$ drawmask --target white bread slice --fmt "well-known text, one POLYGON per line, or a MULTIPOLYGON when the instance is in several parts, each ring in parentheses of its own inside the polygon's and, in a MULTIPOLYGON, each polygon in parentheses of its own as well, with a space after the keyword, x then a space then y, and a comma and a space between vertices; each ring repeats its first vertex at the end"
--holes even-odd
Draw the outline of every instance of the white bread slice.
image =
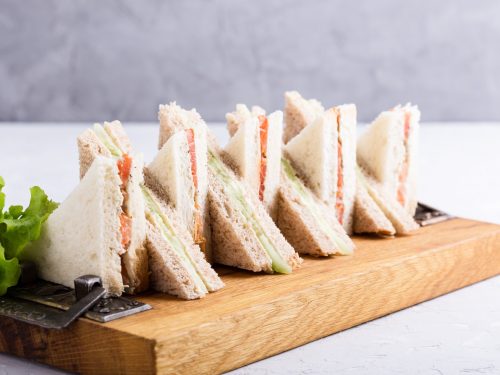
POLYGON ((211 238, 211 232, 207 200, 208 188, 207 153, 208 146, 207 144, 208 128, 196 110, 187 111, 183 109, 174 102, 167 105, 160 105, 158 114, 160 123, 159 152, 152 163, 147 168, 167 195, 161 198, 168 201, 178 210, 181 217, 193 234, 194 200, 194 193, 195 189, 191 175, 191 159, 186 155, 188 148, 185 130, 193 129, 196 154, 196 164, 198 184, 197 190, 199 207, 203 220, 203 234, 206 242, 204 252, 208 261, 212 263, 211 238), (175 137, 171 143, 166 145, 171 137, 175 137))
POLYGON ((120 252, 122 248, 119 216, 121 211, 122 197, 120 190, 120 181, 116 164, 112 159, 98 156, 78 185, 47 220, 43 227, 40 239, 34 243, 27 252, 26 258, 35 262, 37 266, 38 274, 41 278, 70 287, 74 287, 74 279, 80 276, 90 274, 100 276, 109 294, 120 295, 124 290, 121 271, 122 270, 120 252))
POLYGON ((182 256, 179 252, 163 233, 157 216, 152 213, 148 206, 146 213, 148 219, 147 244, 150 261, 151 277, 151 283, 154 290, 173 295, 185 299, 203 298, 208 292, 213 292, 222 288, 224 284, 206 260, 198 245, 194 244, 190 233, 177 215, 176 211, 172 209, 161 201, 152 189, 146 188, 149 197, 154 200, 155 204, 161 211, 162 219, 167 220, 175 235, 177 243, 182 245, 192 263, 186 262, 186 256, 182 256), (192 272, 194 263, 198 272, 198 276, 194 276, 192 272), (206 283, 203 287, 198 286, 200 282, 206 283))
MULTIPOLYGON (((262 108, 254 106, 251 112, 244 104, 238 104, 235 112, 226 114, 227 126, 231 137, 224 150, 224 159, 249 186, 258 197, 260 188, 261 149, 260 120, 258 116, 265 116, 265 112, 262 108)), ((266 155, 266 170, 264 182, 264 189, 263 202, 271 216, 275 220, 277 197, 280 181, 282 145, 283 115, 281 111, 276 111, 267 116, 268 125, 266 155)))
POLYGON ((357 192, 354 207, 354 212, 353 231, 360 234, 367 233, 371 233, 384 236, 391 236, 396 234, 396 230, 392 224, 387 218, 379 207, 368 193, 363 183, 357 183, 357 192))
POLYGON ((407 198, 403 206, 411 216, 415 213, 417 202, 416 196, 417 162, 417 143, 420 114, 416 106, 407 105, 403 107, 399 106, 392 110, 382 112, 368 127, 358 140, 357 155, 358 163, 364 168, 379 182, 386 193, 396 198, 399 185, 399 175, 408 152, 408 177, 406 183, 407 198), (404 125, 406 112, 411 113, 409 141, 407 151, 404 142, 404 125))
POLYGON ((195 136, 196 158, 198 182, 198 187, 196 188, 193 181, 191 161, 187 136, 185 131, 179 131, 173 134, 160 150, 153 161, 148 165, 147 170, 156 180, 166 194, 165 198, 176 210, 183 223, 190 231, 194 236, 195 226, 195 216, 198 211, 202 216, 205 211, 206 198, 207 194, 206 159, 206 137, 197 134, 201 129, 193 129, 195 136), (195 208, 195 193, 197 194, 199 207, 195 208))
POLYGON ((284 130, 283 139, 285 144, 289 142, 294 137, 301 132, 302 129, 313 123, 316 118, 323 113, 324 109, 321 103, 314 99, 306 100, 296 91, 291 91, 289 92, 285 92, 285 104, 284 111, 285 123, 286 125, 284 130))
POLYGON ((324 112, 321 116, 317 117, 311 125, 307 126, 284 147, 284 153, 289 160, 310 189, 323 201, 330 206, 335 208, 337 185, 337 175, 338 161, 337 157, 338 149, 337 141, 338 137, 337 126, 337 114, 332 109, 324 112))
MULTIPOLYGON (((262 243, 252 226, 244 215, 238 208, 234 198, 228 189, 229 185, 214 169, 209 168, 209 194, 210 214, 212 222, 213 253, 215 262, 256 272, 273 272, 273 263, 271 258, 263 247, 262 243)), ((224 170, 230 177, 232 183, 236 184, 242 192, 242 199, 251 209, 252 214, 265 233, 266 237, 274 249, 288 265, 290 271, 300 266, 302 260, 285 239, 255 195, 248 192, 244 184, 240 182, 227 165, 224 170)))
POLYGON ((232 138, 241 125, 253 117, 257 117, 261 115, 265 115, 265 110, 258 106, 252 106, 250 111, 247 106, 243 104, 237 104, 235 112, 228 113, 226 114, 227 126, 228 132, 232 138))
MULTIPOLYGON (((258 118, 254 116, 250 116, 242 123, 237 125, 237 130, 231 138, 224 149, 224 159, 248 185, 253 193, 258 197, 260 184, 260 150, 259 127, 259 122, 258 118)), ((236 128, 236 121, 232 120, 233 128, 236 128)), ((229 129, 229 121, 228 126, 229 129)))
POLYGON ((389 194, 396 196, 396 192, 398 184, 398 174, 405 156, 405 150, 403 141, 404 133, 404 118, 399 111, 384 111, 371 123, 363 134, 359 137, 357 151, 358 162, 364 168, 377 180, 382 184, 389 194))
MULTIPOLYGON (((127 293, 134 294, 148 289, 149 283, 148 258, 145 246, 146 234, 146 223, 144 215, 144 202, 140 187, 143 181, 143 176, 142 172, 143 166, 142 154, 132 155, 132 166, 126 189, 128 198, 125 202, 126 209, 131 220, 131 241, 126 252, 122 257, 122 261, 124 269, 123 274, 123 280, 125 284, 127 293)), ((114 155, 110 152, 108 147, 100 140, 92 129, 85 130, 77 139, 79 153, 81 178, 83 177, 94 159, 98 156, 114 157, 119 158, 116 154, 120 152, 130 152, 131 148, 130 143, 122 126, 117 120, 111 123, 104 123, 103 127, 110 138, 114 141, 121 142, 114 155), (119 148, 124 146, 124 150, 119 148)))
POLYGON ((357 171, 358 184, 363 184, 370 196, 393 225, 397 234, 401 234, 404 235, 409 234, 419 228, 419 226, 412 217, 399 203, 392 195, 387 194, 380 184, 366 171, 359 167, 357 171))
POLYGON ((283 113, 280 111, 275 111, 267 116, 268 125, 267 144, 267 167, 264 184, 264 197, 263 201, 272 218, 276 218, 276 204, 281 178, 282 139, 283 131, 283 113))
POLYGON ((283 234, 297 252, 314 256, 326 256, 338 254, 344 255, 351 254, 355 246, 347 235, 343 228, 337 220, 335 212, 321 201, 301 182, 288 164, 283 167, 291 169, 286 172, 283 168, 278 204, 277 225, 283 234), (290 177, 287 173, 292 173, 296 176, 290 177))

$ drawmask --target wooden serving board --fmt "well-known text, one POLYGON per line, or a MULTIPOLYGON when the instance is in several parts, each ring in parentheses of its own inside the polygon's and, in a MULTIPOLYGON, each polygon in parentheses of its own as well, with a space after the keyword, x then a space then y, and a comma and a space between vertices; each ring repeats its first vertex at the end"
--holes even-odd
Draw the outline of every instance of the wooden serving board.
POLYGON ((32 359, 71 371, 93 374, 204 373, 218 373, 239 367, 430 299, 493 276, 500 273, 500 226, 463 219, 454 219, 446 222, 423 228, 412 236, 389 239, 362 237, 355 239, 357 247, 355 255, 325 259, 306 258, 302 268, 291 275, 273 275, 255 274, 222 267, 218 269, 226 285, 224 289, 201 300, 193 301, 181 301, 161 294, 148 294, 139 299, 152 305, 152 310, 105 324, 81 319, 65 331, 46 330, 0 317, 0 351, 32 359))

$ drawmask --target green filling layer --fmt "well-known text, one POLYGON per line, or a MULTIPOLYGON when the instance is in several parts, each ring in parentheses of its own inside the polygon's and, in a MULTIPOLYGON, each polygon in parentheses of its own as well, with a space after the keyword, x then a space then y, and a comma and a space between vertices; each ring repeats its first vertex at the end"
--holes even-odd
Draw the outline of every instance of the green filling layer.
POLYGON ((240 183, 235 181, 228 169, 218 157, 211 151, 209 151, 208 161, 208 165, 217 177, 221 179, 234 207, 244 216, 257 238, 262 247, 266 252, 272 263, 272 267, 273 271, 280 273, 288 274, 292 272, 292 268, 283 258, 273 245, 272 241, 267 235, 260 223, 254 212, 255 210, 252 206, 245 198, 244 192, 240 183))
POLYGON ((179 256, 182 262, 193 279, 198 290, 207 294, 209 285, 208 281, 204 279, 201 273, 199 273, 196 267, 196 263, 190 255, 188 250, 181 240, 179 240, 169 220, 162 212, 160 208, 151 195, 146 187, 141 186, 145 200, 146 207, 160 229, 162 234, 165 239, 179 256))
MULTIPOLYGON (((149 211, 153 219, 155 224, 159 227, 164 238, 180 257, 182 262, 193 279, 198 290, 203 293, 207 293, 208 292, 207 288, 210 288, 209 282, 204 278, 202 273, 197 271, 197 266, 184 245, 177 237, 167 217, 162 213, 160 208, 149 193, 148 189, 143 185, 141 184, 145 204, 149 211)), ((94 124, 94 131, 96 135, 114 157, 119 157, 123 156, 123 152, 108 134, 104 128, 99 124, 94 124)))
POLYGON ((300 198, 302 203, 309 211, 325 235, 335 244, 338 249, 344 253, 349 254, 353 252, 352 246, 344 241, 330 226, 318 207, 312 194, 304 185, 287 159, 282 158, 282 167, 294 190, 300 198))
POLYGON ((99 139, 105 146, 110 152, 113 156, 117 157, 121 157, 123 154, 122 150, 114 143, 113 139, 109 136, 105 130, 101 125, 96 123, 94 126, 94 132, 99 139))

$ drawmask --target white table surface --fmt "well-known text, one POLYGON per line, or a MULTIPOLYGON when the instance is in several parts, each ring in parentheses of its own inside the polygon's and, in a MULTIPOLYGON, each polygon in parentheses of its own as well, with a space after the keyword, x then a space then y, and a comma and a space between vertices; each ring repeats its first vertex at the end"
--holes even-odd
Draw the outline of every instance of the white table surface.
MULTIPOLYGON (((500 278, 496 277, 463 289, 303 346, 234 371, 233 374, 321 374, 331 373, 354 374, 500 374, 500 278)), ((419 200, 456 215, 500 224, 500 123, 448 123, 444 124, 424 124, 421 130, 419 200)), ((6 180, 7 203, 27 203, 29 187, 36 184, 44 188, 52 199, 61 201, 78 182, 78 169, 76 137, 88 124, 0 124, 0 174, 6 180)), ((156 152, 158 129, 156 124, 125 124, 136 149, 143 151, 146 161, 150 161, 156 152)), ((56 374, 60 371, 5 355, 0 355, 0 374, 56 374)), ((211 125, 222 143, 228 140, 222 125, 211 125)))

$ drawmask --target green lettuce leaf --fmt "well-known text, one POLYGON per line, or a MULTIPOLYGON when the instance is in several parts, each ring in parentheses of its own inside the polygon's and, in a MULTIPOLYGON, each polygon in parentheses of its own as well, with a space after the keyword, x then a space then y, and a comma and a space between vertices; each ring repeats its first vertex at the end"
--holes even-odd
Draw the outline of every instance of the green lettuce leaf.
POLYGON ((8 260, 5 259, 4 249, 0 244, 0 296, 5 294, 8 288, 17 284, 18 280, 20 276, 20 269, 19 262, 17 258, 15 258, 8 260))
POLYGON ((0 175, 0 219, 2 216, 5 203, 5 193, 2 192, 2 190, 5 185, 3 178, 0 175))
POLYGON ((7 259, 18 257, 19 255, 29 243, 37 239, 40 235, 42 224, 55 209, 58 205, 49 199, 43 190, 36 186, 30 189, 31 196, 30 203, 26 210, 22 211, 22 206, 11 206, 8 212, 4 213, 3 218, 0 222, 0 242, 3 246, 5 250, 5 254, 7 259))
POLYGON ((18 205, 10 206, 8 210, 4 212, 5 194, 1 191, 4 186, 4 181, 0 176, 0 295, 4 294, 9 286, 15 285, 20 275, 19 257, 28 244, 38 239, 41 233, 42 225, 53 211, 58 207, 58 204, 50 200, 42 189, 36 186, 30 189, 31 198, 28 206, 24 211, 22 206, 18 205))

